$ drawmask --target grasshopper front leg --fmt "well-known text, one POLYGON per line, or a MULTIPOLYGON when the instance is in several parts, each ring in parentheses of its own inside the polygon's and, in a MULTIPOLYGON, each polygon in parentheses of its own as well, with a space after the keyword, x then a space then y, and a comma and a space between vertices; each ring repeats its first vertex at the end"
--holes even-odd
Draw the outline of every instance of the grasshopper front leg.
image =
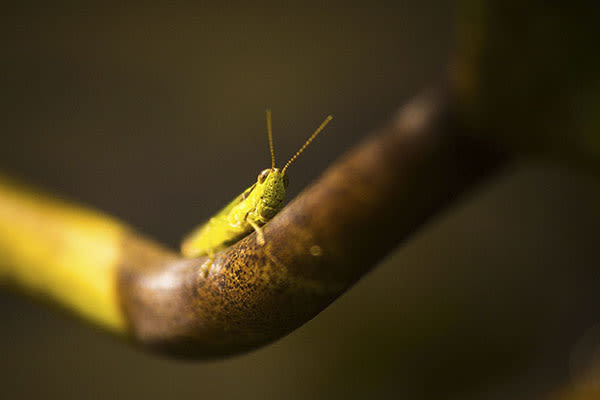
POLYGON ((256 232, 257 234, 257 242, 260 246, 264 246, 265 242, 264 236, 262 228, 258 225, 257 220, 258 220, 254 215, 253 213, 248 213, 246 220, 252 227, 256 232))

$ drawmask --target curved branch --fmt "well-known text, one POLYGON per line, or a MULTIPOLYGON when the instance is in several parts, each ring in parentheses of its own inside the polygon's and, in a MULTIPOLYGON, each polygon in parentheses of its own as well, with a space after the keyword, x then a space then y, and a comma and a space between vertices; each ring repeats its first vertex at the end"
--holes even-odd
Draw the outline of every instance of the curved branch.
POLYGON ((284 208, 264 229, 267 244, 259 247, 254 233, 217 255, 212 264, 207 258, 184 259, 135 234, 127 234, 124 239, 118 271, 118 290, 130 332, 137 342, 184 357, 211 357, 244 351, 276 340, 311 319, 367 272, 390 250, 471 185, 489 174, 503 159, 495 151, 463 134, 452 119, 447 98, 436 93, 430 93, 420 97, 401 109, 393 120, 328 169, 322 177, 284 208))
POLYGON ((418 98, 400 110, 394 119, 338 161, 264 227, 266 245, 258 246, 254 233, 217 255, 211 263, 207 258, 186 259, 141 236, 110 217, 40 194, 0 178, 0 282, 13 282, 29 293, 42 295, 105 328, 129 336, 138 343, 184 357, 212 357, 244 351, 275 340, 311 319, 367 272, 389 251, 478 180, 490 174, 504 159, 494 150, 466 135, 454 119, 448 98, 434 92, 418 98))

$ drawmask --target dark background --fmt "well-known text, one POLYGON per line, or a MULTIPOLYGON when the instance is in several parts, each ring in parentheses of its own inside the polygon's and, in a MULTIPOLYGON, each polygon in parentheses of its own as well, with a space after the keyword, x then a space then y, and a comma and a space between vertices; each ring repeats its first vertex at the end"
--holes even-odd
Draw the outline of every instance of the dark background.
MULTIPOLYGON (((114 215, 148 235, 175 248, 183 235, 254 181, 258 172, 269 165, 264 109, 273 108, 276 155, 281 166, 328 113, 336 118, 290 170, 290 199, 327 166, 420 89, 441 79, 453 48, 455 5, 437 1, 405 1, 388 4, 319 5, 190 5, 109 7, 38 5, 4 10, 0 19, 0 171, 114 215)), ((600 184, 594 179, 537 160, 509 167, 428 224, 327 310, 288 337, 255 352, 222 361, 187 363, 156 357, 80 324, 72 318, 6 292, 0 293, 0 398, 160 398, 185 397, 232 398, 358 398, 377 397, 511 399, 546 393, 576 377, 600 352, 598 259, 600 184)))

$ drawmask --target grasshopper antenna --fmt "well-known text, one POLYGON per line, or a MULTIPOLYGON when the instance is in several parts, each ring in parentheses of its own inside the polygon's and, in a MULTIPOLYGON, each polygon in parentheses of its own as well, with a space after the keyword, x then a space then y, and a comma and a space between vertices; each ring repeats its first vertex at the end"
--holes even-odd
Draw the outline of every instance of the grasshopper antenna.
POLYGON ((333 118, 330 114, 321 124, 316 130, 306 141, 302 146, 290 159, 285 165, 282 170, 283 175, 287 169, 292 163, 306 148, 314 139, 325 127, 333 118))
POLYGON ((272 132, 272 125, 271 110, 267 108, 266 113, 267 124, 268 134, 269 146, 272 164, 272 165, 271 169, 275 169, 275 158, 273 141, 272 132))

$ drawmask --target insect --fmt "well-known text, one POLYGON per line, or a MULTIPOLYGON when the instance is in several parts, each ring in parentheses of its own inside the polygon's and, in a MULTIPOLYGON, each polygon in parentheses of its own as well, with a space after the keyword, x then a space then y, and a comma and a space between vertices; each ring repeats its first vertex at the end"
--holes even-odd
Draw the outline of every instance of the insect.
POLYGON ((257 232, 257 242, 260 246, 265 244, 264 234, 261 227, 278 213, 283 207, 288 179, 286 172, 288 168, 333 118, 330 114, 316 130, 281 169, 276 168, 272 134, 271 111, 266 110, 268 140, 271 158, 271 168, 265 169, 258 174, 257 181, 206 222, 198 227, 183 240, 181 247, 182 254, 187 257, 196 257, 207 255, 212 258, 215 252, 219 251, 235 243, 253 231, 257 232))

